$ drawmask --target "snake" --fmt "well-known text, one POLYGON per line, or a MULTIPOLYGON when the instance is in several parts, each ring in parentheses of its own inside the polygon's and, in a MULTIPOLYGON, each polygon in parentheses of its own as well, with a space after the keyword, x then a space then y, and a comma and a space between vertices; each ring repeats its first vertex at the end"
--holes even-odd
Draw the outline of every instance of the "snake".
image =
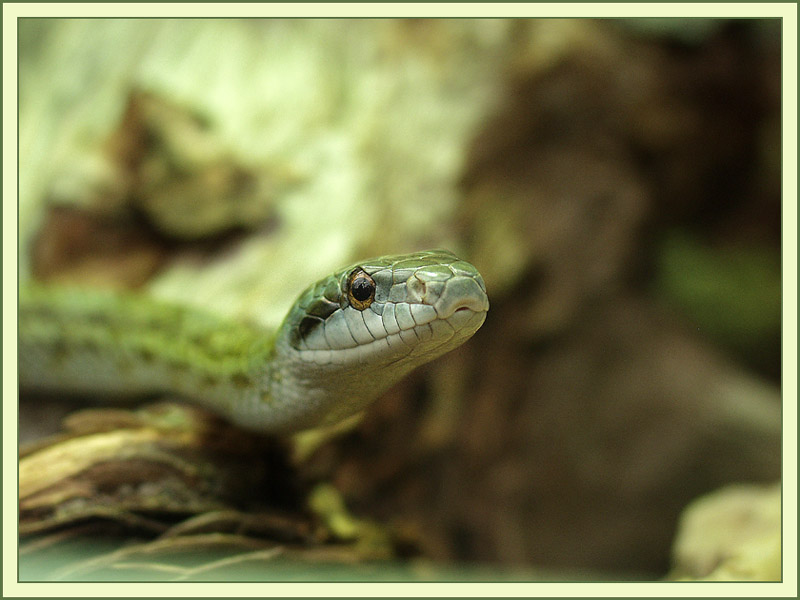
POLYGON ((481 327, 490 308, 485 283, 477 268, 444 249, 366 259, 339 270, 309 286, 299 296, 277 329, 130 292, 116 292, 43 284, 25 284, 19 291, 18 334, 19 384, 22 391, 123 398, 168 394, 201 405, 245 429, 270 433, 291 433, 335 424, 363 410, 409 372, 465 343, 481 327))

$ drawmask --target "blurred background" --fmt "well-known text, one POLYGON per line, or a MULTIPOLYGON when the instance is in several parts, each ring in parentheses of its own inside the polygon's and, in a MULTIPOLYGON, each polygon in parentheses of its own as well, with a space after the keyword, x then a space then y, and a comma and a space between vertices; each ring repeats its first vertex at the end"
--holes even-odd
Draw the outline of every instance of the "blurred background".
MULTIPOLYGON (((732 576, 780 577, 781 373, 781 24, 779 20, 640 19, 342 20, 93 20, 25 19, 19 23, 20 278, 131 289, 276 326, 303 287, 348 262, 375 255, 445 246, 476 265, 485 278, 492 306, 485 325, 468 344, 408 377, 372 407, 356 429, 318 448, 300 467, 304 478, 331 483, 353 513, 391 531, 395 556, 444 565, 475 565, 507 569, 543 569, 559 578, 650 578, 712 575, 730 556, 756 558, 732 576), (707 520, 680 518, 690 501, 729 486, 707 520), (681 546, 676 540, 695 539, 702 548, 681 546), (733 551, 743 539, 757 550, 733 551)), ((32 440, 51 429, 58 413, 47 407, 21 423, 21 436, 32 440)))

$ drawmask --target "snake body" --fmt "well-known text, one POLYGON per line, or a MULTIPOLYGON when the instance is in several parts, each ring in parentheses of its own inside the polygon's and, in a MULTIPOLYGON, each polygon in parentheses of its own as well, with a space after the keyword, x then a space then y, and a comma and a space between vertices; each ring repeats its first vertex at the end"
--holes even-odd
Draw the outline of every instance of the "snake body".
POLYGON ((483 323, 489 306, 484 283, 476 268, 447 251, 438 250, 368 259, 340 270, 307 288, 297 299, 277 331, 221 318, 197 310, 132 295, 36 286, 21 289, 19 311, 19 374, 21 389, 118 396, 172 393, 212 409, 245 428, 268 432, 289 432, 333 424, 361 410, 411 370, 463 344, 483 323))

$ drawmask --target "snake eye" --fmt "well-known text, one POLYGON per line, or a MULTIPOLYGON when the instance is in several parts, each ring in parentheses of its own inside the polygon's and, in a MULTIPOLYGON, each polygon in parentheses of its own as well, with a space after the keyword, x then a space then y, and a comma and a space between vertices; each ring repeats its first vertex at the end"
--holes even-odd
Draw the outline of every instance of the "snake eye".
POLYGON ((357 268, 350 276, 348 282, 348 298, 350 305, 360 311, 364 310, 370 306, 374 300, 376 288, 375 283, 371 276, 362 270, 357 268))

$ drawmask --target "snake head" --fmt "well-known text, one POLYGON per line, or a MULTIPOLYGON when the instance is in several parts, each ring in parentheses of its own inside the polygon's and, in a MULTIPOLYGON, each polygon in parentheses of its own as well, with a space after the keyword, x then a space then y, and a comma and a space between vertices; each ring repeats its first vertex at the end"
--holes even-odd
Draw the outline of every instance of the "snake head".
POLYGON ((370 364, 393 362, 403 357, 427 354, 438 348, 443 353, 468 339, 483 324, 489 304, 484 281, 475 267, 445 250, 434 250, 407 255, 389 256, 365 260, 349 266, 308 288, 301 296, 284 324, 290 346, 301 354, 302 359, 320 364, 370 364))
POLYGON ((357 411, 414 368, 438 357, 462 344, 476 332, 485 320, 489 305, 484 281, 475 267, 445 249, 368 259, 349 266, 309 287, 299 298, 283 323, 277 339, 273 378, 281 389, 272 395, 286 397, 288 389, 316 406, 319 413, 314 418, 319 422, 334 422, 357 411))

